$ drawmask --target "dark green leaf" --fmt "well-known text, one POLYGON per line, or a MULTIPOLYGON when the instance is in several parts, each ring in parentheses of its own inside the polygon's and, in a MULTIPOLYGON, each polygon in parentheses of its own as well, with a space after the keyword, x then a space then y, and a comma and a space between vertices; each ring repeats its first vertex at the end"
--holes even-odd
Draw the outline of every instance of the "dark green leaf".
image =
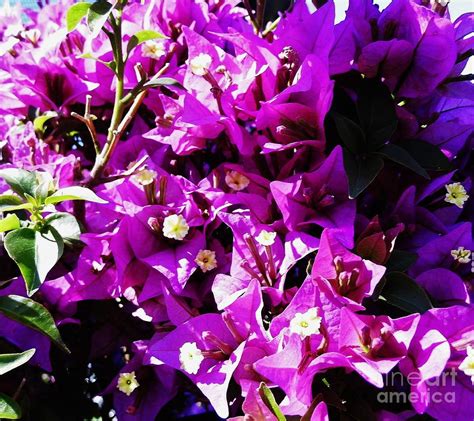
POLYGON ((67 31, 70 32, 74 30, 80 22, 87 14, 91 5, 90 3, 81 2, 73 5, 68 9, 66 16, 66 23, 67 31))
POLYGON ((159 78, 153 79, 148 82, 144 84, 144 87, 151 88, 163 86, 173 86, 177 87, 181 89, 185 89, 178 81, 172 78, 166 77, 162 77, 164 78, 159 78))
POLYGON ((5 218, 1 219, 0 220, 0 233, 3 232, 14 230, 20 228, 20 221, 16 214, 8 214, 5 218))
POLYGON ((90 30, 92 38, 97 37, 110 15, 113 9, 113 5, 105 0, 98 0, 92 4, 87 12, 87 23, 90 30))
POLYGON ((9 168, 0 170, 0 177, 4 179, 6 183, 10 186, 12 190, 21 196, 25 198, 25 193, 27 193, 34 197, 35 190, 38 184, 37 178, 34 172, 29 171, 17 168, 9 168))
POLYGON ((279 421, 286 421, 286 418, 279 407, 276 401, 272 392, 266 385, 264 382, 261 382, 258 389, 258 392, 262 400, 266 406, 273 414, 277 419, 279 421))
POLYGON ((15 295, 0 296, 0 313, 11 319, 40 332, 51 339, 56 345, 68 353, 69 351, 67 347, 62 340, 58 330, 51 315, 45 307, 38 303, 28 298, 15 295))
POLYGON ((23 202, 18 196, 12 195, 3 195, 1 196, 0 197, 0 211, 3 211, 2 208, 4 206, 18 205, 23 203, 23 202))
POLYGON ((383 160, 377 156, 371 156, 359 157, 354 155, 348 150, 344 149, 344 165, 349 182, 349 192, 350 198, 355 198, 367 188, 377 176, 383 167, 383 160))
POLYGON ((359 126, 354 122, 348 118, 336 112, 332 112, 330 117, 332 117, 339 136, 345 145, 350 151, 354 153, 358 153, 366 150, 366 145, 365 138, 364 134, 359 126))
POLYGON ((396 129, 398 122, 395 109, 395 104, 390 92, 385 84, 380 81, 373 79, 363 79, 356 104, 357 112, 362 129, 366 135, 368 145, 371 150, 376 150, 390 138, 396 129))
POLYGON ((98 203, 104 204, 108 202, 99 197, 91 190, 87 188, 83 187, 75 186, 67 187, 59 190, 54 193, 45 200, 45 204, 54 204, 59 203, 64 201, 75 200, 83 200, 98 203))
POLYGON ((40 232, 29 228, 21 228, 10 232, 5 236, 4 243, 5 248, 9 256, 15 261, 19 268, 25 281, 28 293, 30 296, 36 292, 46 277, 48 273, 62 256, 64 244, 62 239, 58 232, 52 227, 46 227, 48 228, 40 232))
POLYGON ((433 307, 433 306, 427 294, 415 281, 405 274, 401 272, 391 272, 386 275, 386 282, 380 296, 390 304, 399 308, 409 313, 423 313, 433 307))
POLYGON ((24 364, 30 360, 34 354, 36 350, 33 348, 28 350, 21 353, 4 354, 0 354, 0 376, 24 364))
POLYGON ((376 153, 381 155, 394 162, 406 167, 426 179, 430 179, 429 175, 424 168, 420 166, 416 160, 404 149, 394 144, 384 144, 376 153))
POLYGON ((2 393, 0 393, 0 419, 20 419, 22 415, 22 412, 20 407, 13 399, 2 393))
POLYGON ((151 30, 143 30, 134 34, 130 39, 127 45, 127 54, 131 54, 130 53, 135 47, 144 42, 155 39, 161 38, 166 38, 164 35, 158 32, 151 30))
POLYGON ((79 241, 80 237, 81 231, 79 224, 74 216, 70 214, 66 213, 55 213, 55 214, 48 216, 45 220, 48 225, 54 227, 59 234, 65 242, 71 243, 79 241))
POLYGON ((400 143, 400 146, 406 150, 421 166, 427 170, 440 171, 445 171, 449 170, 451 166, 449 160, 437 146, 421 140, 408 140, 400 143))
POLYGON ((415 263, 418 257, 416 253, 400 250, 394 250, 392 252, 389 259, 386 264, 387 271, 395 271, 402 272, 408 269, 411 265, 415 263))

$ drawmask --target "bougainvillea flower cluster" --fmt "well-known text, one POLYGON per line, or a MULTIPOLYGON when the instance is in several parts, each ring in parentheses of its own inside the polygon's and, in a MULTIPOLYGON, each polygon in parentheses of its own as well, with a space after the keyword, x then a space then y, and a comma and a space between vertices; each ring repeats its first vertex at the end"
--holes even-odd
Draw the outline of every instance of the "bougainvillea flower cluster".
MULTIPOLYGON (((474 89, 468 63, 474 48, 474 14, 465 14, 452 22, 445 0, 393 0, 383 11, 370 0, 350 0, 344 19, 336 24, 334 2, 296 0, 272 16, 269 3, 231 0, 98 2, 72 9, 73 0, 60 0, 33 12, 7 3, 0 9, 0 144, 0 221, 15 222, 29 208, 40 225, 57 213, 74 216, 57 258, 38 279, 33 298, 49 310, 72 354, 62 354, 44 336, 1 312, 0 333, 9 352, 36 348, 21 388, 13 374, 0 389, 18 400, 34 420, 41 400, 61 401, 84 412, 79 419, 154 420, 200 416, 251 420, 408 419, 471 420, 474 403, 474 327, 472 258, 474 89), (14 210, 6 198, 18 194, 11 179, 12 169, 25 170, 46 186, 47 200, 38 204, 30 195, 14 210), (70 201, 75 195, 54 198, 76 186, 96 192, 86 202, 70 201), (79 16, 81 8, 88 13, 89 24, 79 16), (119 30, 119 42, 109 44, 119 30)), ((26 297, 32 290, 25 267, 7 239, 0 249, 0 295, 26 297)), ((60 408, 53 419, 69 419, 60 408)), ((22 221, 15 232, 28 229, 22 221)))

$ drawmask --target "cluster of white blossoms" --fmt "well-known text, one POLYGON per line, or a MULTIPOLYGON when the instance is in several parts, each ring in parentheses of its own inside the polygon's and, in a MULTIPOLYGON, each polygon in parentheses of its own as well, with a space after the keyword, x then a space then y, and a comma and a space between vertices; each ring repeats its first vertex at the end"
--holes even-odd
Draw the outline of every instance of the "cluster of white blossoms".
POLYGON ((318 309, 315 307, 309 309, 304 313, 296 313, 293 318, 290 322, 290 331, 299 335, 303 339, 312 335, 317 334, 320 332, 322 318, 318 316, 318 309))
POLYGON ((129 396, 132 394, 135 389, 139 387, 139 384, 136 378, 135 373, 133 370, 132 372, 128 373, 127 372, 123 373, 120 373, 117 383, 117 388, 122 392, 129 396))
POLYGON ((181 366, 183 370, 190 374, 196 374, 199 370, 201 364, 204 359, 202 352, 197 346, 196 342, 186 342, 180 347, 179 352, 179 359, 181 366))
POLYGON ((202 272, 206 272, 215 269, 217 266, 216 252, 209 250, 200 250, 195 259, 195 261, 202 271, 202 272))
POLYGON ((463 360, 459 367, 459 370, 463 371, 467 376, 471 377, 471 381, 474 386, 474 349, 473 347, 469 345, 466 350, 467 354, 466 358, 463 360))
POLYGON ((244 189, 249 185, 250 181, 247 177, 240 173, 236 171, 232 170, 227 172, 225 177, 225 181, 227 185, 231 188, 236 191, 240 191, 244 189))
POLYGON ((188 233, 189 229, 189 225, 185 219, 182 215, 178 215, 174 214, 176 215, 171 215, 166 217, 163 222, 163 235, 168 238, 173 239, 180 241, 184 239, 188 233))
POLYGON ((265 246, 270 246, 274 244, 276 236, 276 232, 271 232, 264 230, 262 230, 256 238, 256 240, 260 245, 265 246))
POLYGON ((212 57, 209 55, 204 53, 200 53, 199 55, 190 60, 190 61, 189 65, 192 72, 194 74, 198 76, 203 76, 207 73, 209 69, 212 64, 212 57))
POLYGON ((445 197, 445 201, 449 203, 453 204, 460 208, 463 208, 465 202, 468 200, 469 196, 466 191, 464 187, 461 183, 457 182, 456 183, 452 183, 445 186, 447 192, 445 197))
POLYGON ((465 263, 469 263, 471 255, 471 251, 470 250, 466 250, 465 248, 461 246, 454 250, 451 250, 451 254, 452 256, 457 262, 465 264, 465 263))

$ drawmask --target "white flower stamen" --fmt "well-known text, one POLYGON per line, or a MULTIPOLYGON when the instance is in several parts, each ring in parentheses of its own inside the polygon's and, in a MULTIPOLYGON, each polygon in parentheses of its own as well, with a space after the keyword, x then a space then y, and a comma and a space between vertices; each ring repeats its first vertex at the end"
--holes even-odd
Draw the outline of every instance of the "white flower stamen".
POLYGON ((190 374, 196 374, 199 370, 201 364, 204 359, 202 352, 197 346, 196 342, 185 342, 180 348, 179 360, 181 364, 181 368, 185 371, 190 374))
POLYGON ((204 53, 200 53, 199 55, 190 60, 190 63, 189 63, 192 73, 198 76, 204 76, 208 71, 212 63, 212 59, 210 55, 204 53))
POLYGON ((452 183, 445 186, 447 191, 445 199, 446 202, 453 204, 460 208, 463 208, 465 202, 468 200, 469 196, 466 191, 464 187, 461 183, 457 182, 456 183, 452 183))
POLYGON ((249 185, 250 181, 247 177, 240 173, 236 171, 233 170, 226 173, 225 180, 226 184, 231 188, 236 191, 240 191, 244 189, 249 185))
POLYGON ((173 239, 180 241, 184 239, 188 233, 189 229, 189 225, 185 219, 182 215, 170 215, 165 218, 163 222, 163 235, 168 238, 173 239))
POLYGON ((461 246, 454 250, 451 250, 451 254, 452 256, 457 262, 462 263, 469 263, 471 255, 471 251, 470 250, 466 250, 465 248, 461 246))
POLYGON ((166 55, 166 52, 163 41, 150 40, 145 42, 142 45, 142 55, 145 57, 153 58, 154 59, 158 59, 166 55))
POLYGON ((320 331, 320 329, 322 318, 318 316, 318 309, 314 307, 309 309, 304 313, 296 313, 293 318, 290 322, 290 331, 299 335, 303 339, 314 334, 318 334, 320 331))
POLYGON ((256 238, 256 240, 260 245, 265 246, 270 246, 274 244, 276 236, 276 232, 266 231, 267 230, 262 230, 256 238))
POLYGON ((214 251, 208 250, 200 250, 195 259, 195 261, 202 271, 202 272, 206 272, 212 270, 217 267, 216 253, 214 251))
POLYGON ((122 392, 129 396, 132 394, 135 389, 139 387, 139 383, 136 379, 135 372, 133 371, 129 373, 120 373, 117 383, 117 388, 122 392))
POLYGON ((467 354, 466 358, 462 361, 459 367, 459 371, 460 369, 465 374, 470 377, 471 377, 471 381, 474 386, 474 349, 473 347, 469 345, 466 350, 467 354))

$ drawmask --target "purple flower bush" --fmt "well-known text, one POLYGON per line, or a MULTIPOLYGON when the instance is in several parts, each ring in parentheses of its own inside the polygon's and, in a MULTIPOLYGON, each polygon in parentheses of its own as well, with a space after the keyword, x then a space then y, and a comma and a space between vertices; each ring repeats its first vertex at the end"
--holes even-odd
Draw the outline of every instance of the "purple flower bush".
POLYGON ((471 420, 474 403, 474 345, 472 205, 474 88, 467 64, 474 51, 474 14, 464 14, 453 23, 445 0, 394 0, 382 11, 370 0, 351 0, 344 20, 336 24, 334 2, 297 0, 276 10, 273 2, 228 0, 98 1, 87 3, 60 0, 32 12, 6 2, 0 10, 0 384, 0 418, 33 420, 152 420, 156 419, 311 420, 471 420))

